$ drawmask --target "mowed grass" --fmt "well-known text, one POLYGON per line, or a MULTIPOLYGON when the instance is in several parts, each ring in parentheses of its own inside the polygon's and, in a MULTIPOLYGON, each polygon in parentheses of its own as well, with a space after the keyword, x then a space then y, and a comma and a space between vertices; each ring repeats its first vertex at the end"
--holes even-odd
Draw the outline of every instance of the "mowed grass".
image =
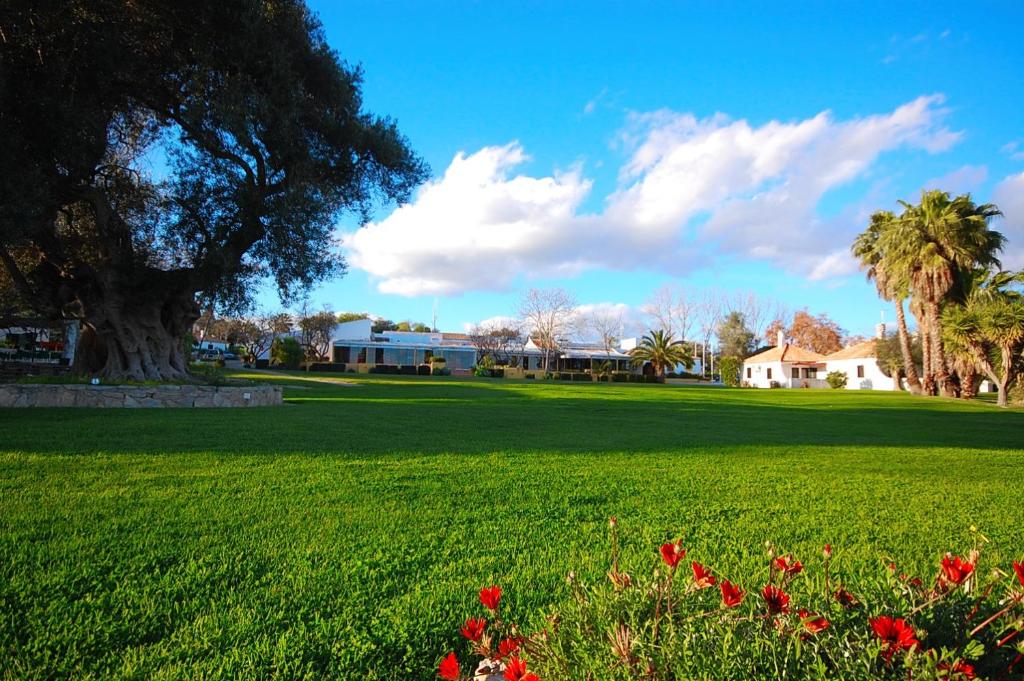
POLYGON ((574 569, 583 579, 600 579, 608 565, 607 518, 618 515, 628 566, 649 568, 658 544, 681 534, 692 555, 722 574, 760 574, 767 539, 816 567, 823 543, 833 543, 840 572, 875 571, 891 556, 908 572, 930 574, 943 551, 968 549, 972 524, 992 540, 986 557, 1004 562, 1024 555, 1024 413, 983 404, 917 399, 901 394, 818 391, 749 391, 686 387, 360 377, 348 385, 286 376, 286 407, 239 410, 0 410, 0 667, 4 678, 430 678, 441 655, 459 644, 457 625, 476 612, 475 593, 484 584, 503 584, 511 616, 538 625, 544 609, 566 597, 565 574, 574 569))

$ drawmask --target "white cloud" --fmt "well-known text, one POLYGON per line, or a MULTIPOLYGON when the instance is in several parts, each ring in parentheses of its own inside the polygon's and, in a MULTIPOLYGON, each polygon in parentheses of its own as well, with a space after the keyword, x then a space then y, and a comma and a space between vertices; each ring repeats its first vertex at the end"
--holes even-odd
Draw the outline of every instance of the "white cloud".
POLYGON ((1024 172, 1004 178, 995 188, 991 200, 1002 210, 1004 217, 995 223, 994 227, 1003 233, 1007 238, 1007 243, 1001 258, 1003 267, 1007 269, 1024 269, 1024 172))
POLYGON ((1000 152, 1008 156, 1013 160, 1024 160, 1024 150, 1020 150, 1020 146, 1018 140, 1009 142, 1001 147, 1000 152))
POLYGON ((923 188, 928 189, 938 189, 954 194, 960 194, 974 191, 988 178, 988 170, 986 166, 965 165, 940 177, 930 179, 924 183, 923 188))
POLYGON ((518 142, 456 156, 443 176, 423 186, 413 202, 343 238, 352 264, 374 275, 382 292, 409 295, 458 293, 466 290, 507 288, 517 276, 571 276, 593 267, 626 270, 644 267, 673 273, 692 269, 715 252, 764 260, 816 279, 841 276, 854 270, 844 249, 865 219, 858 211, 822 218, 817 205, 827 193, 865 175, 881 154, 903 147, 940 153, 961 138, 941 123, 946 113, 940 94, 916 99, 888 113, 837 121, 829 111, 801 121, 773 121, 757 126, 719 114, 704 119, 665 110, 631 116, 620 139, 629 155, 619 172, 619 187, 606 198, 603 211, 591 215, 580 210, 593 185, 578 168, 538 178, 513 173, 528 158, 518 142))

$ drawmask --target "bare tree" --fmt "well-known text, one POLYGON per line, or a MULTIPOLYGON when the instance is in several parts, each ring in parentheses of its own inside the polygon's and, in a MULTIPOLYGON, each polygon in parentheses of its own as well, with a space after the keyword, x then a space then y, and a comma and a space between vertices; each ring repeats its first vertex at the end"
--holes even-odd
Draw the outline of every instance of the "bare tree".
POLYGON ((622 310, 614 307, 596 307, 586 315, 583 323, 590 330, 606 352, 606 356, 610 357, 611 351, 620 343, 623 324, 622 310))
POLYGON ((509 365, 513 364, 513 357, 522 350, 523 342, 521 329, 513 322, 503 324, 495 323, 474 325, 468 332, 470 340, 477 349, 477 363, 482 362, 488 355, 498 364, 509 365))
POLYGON ((665 331, 669 336, 685 341, 691 332, 696 314, 697 301, 693 300, 679 284, 669 283, 656 290, 641 308, 642 312, 648 316, 650 328, 665 331))
POLYGON ((702 375, 707 375, 706 369, 708 358, 711 353, 710 344, 724 312, 725 306, 725 295, 718 289, 707 289, 702 292, 695 305, 695 316, 701 339, 701 365, 702 375))
POLYGON ((328 310, 310 314, 304 302, 300 312, 297 325, 300 333, 299 341, 305 350, 307 359, 314 360, 322 360, 326 359, 330 350, 330 345, 336 324, 336 314, 328 310))
POLYGON ((574 329, 577 302, 573 293, 561 288, 551 289, 529 289, 523 296, 518 305, 518 315, 523 321, 525 329, 534 337, 541 346, 545 354, 544 369, 550 368, 550 356, 552 351, 557 349, 564 340, 574 329))

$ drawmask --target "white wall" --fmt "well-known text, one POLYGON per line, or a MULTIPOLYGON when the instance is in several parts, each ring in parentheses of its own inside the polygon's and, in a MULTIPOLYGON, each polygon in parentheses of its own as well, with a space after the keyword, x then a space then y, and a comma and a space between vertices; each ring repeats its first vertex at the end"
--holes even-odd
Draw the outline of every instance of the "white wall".
POLYGON ((789 376, 782 362, 775 361, 772 362, 744 363, 741 375, 741 385, 743 381, 753 387, 764 388, 769 388, 772 381, 776 381, 782 386, 788 385, 788 380, 789 376), (750 378, 747 378, 747 369, 750 368, 750 378), (771 378, 768 378, 768 369, 771 368, 771 378))
POLYGON ((831 360, 826 362, 827 367, 826 373, 837 371, 847 373, 847 389, 854 390, 894 390, 894 382, 892 378, 886 376, 879 368, 875 358, 859 358, 855 359, 831 360), (862 366, 864 370, 864 378, 857 378, 857 366, 862 366))
POLYGON ((372 321, 368 319, 361 319, 337 324, 332 335, 332 341, 339 340, 370 340, 371 336, 372 321))

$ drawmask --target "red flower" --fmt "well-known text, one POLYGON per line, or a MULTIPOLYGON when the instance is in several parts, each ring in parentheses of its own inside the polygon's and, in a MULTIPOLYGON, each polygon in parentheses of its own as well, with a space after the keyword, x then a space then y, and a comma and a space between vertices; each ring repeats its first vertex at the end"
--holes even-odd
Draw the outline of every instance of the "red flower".
POLYGON ((700 589, 708 588, 713 586, 717 583, 717 579, 703 566, 695 561, 692 564, 692 569, 696 586, 700 589))
POLYGON ((832 548, 830 544, 825 544, 823 550, 823 557, 826 559, 830 559, 832 555, 832 548))
POLYGON ((888 663, 895 653, 902 650, 909 650, 919 644, 912 627, 901 618, 897 619, 887 616, 881 616, 870 620, 871 627, 878 638, 883 641, 883 656, 888 663))
POLYGON ((483 606, 492 611, 497 611, 500 601, 502 591, 500 586, 494 585, 494 586, 482 588, 479 595, 480 601, 483 606))
POLYGON ((1024 561, 1019 562, 1015 561, 1012 563, 1013 569, 1016 574, 1018 580, 1023 587, 1024 585, 1024 561))
POLYGON ((973 666, 962 659, 951 664, 947 662, 941 663, 937 666, 938 670, 946 671, 945 679, 962 679, 971 680, 977 678, 973 666))
POLYGON ((447 681, 458 681, 461 673, 458 661, 453 651, 440 663, 438 675, 443 679, 447 681))
POLYGON ((745 592, 741 591, 738 587, 727 580, 723 580, 720 585, 723 606, 729 608, 736 607, 742 602, 745 592))
POLYGON ((483 618, 469 618, 461 629, 462 635, 475 643, 479 643, 487 624, 487 620, 483 618))
POLYGON ((499 645, 499 650, 498 659, 502 659, 517 651, 522 643, 522 638, 508 638, 502 640, 499 645))
POLYGON ((527 672, 526 663, 517 657, 510 658, 504 672, 504 677, 506 681, 539 681, 539 679, 535 674, 527 672))
POLYGON ((849 608, 857 604, 857 599, 849 592, 841 587, 834 593, 834 599, 844 607, 849 608))
POLYGON ((660 548, 661 557, 665 564, 674 570, 678 564, 686 556, 686 550, 682 548, 679 541, 674 543, 665 543, 660 548))
POLYGON ((769 584, 763 588, 762 594, 768 608, 770 614, 784 614, 789 612, 789 596, 779 589, 769 584))
POLYGON ((825 618, 817 614, 808 612, 806 609, 800 609, 798 613, 805 629, 811 633, 816 634, 826 629, 830 626, 830 622, 825 618))
POLYGON ((975 567, 974 564, 968 561, 963 561, 959 556, 953 557, 947 554, 942 560, 941 566, 943 579, 951 584, 958 585, 964 582, 973 572, 975 567))
POLYGON ((775 559, 775 566, 784 573, 795 575, 802 571, 803 567, 799 561, 793 560, 791 555, 781 556, 775 559))

